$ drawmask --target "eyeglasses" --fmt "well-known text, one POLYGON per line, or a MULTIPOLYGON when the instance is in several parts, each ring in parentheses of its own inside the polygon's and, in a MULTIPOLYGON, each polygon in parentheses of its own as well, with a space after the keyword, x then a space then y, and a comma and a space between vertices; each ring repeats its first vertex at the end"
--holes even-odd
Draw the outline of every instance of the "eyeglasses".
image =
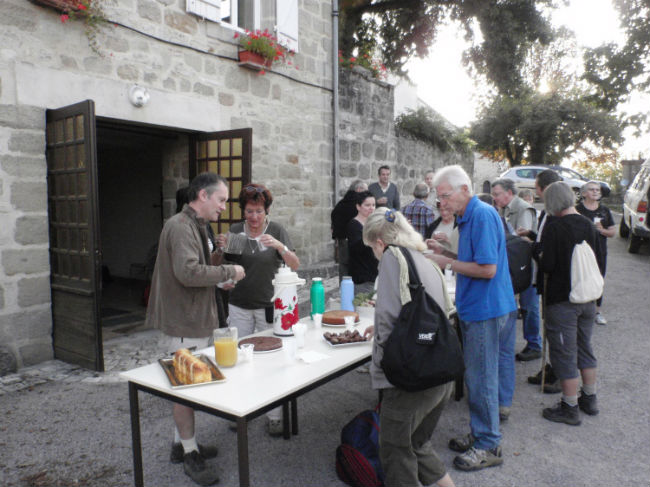
POLYGON ((452 190, 451 192, 444 194, 439 194, 436 200, 437 203, 448 200, 456 191, 457 190, 452 190))
POLYGON ((264 193, 265 189, 266 188, 253 186, 251 185, 250 185, 243 187, 244 191, 251 192, 264 193))
POLYGON ((602 190, 599 188, 596 187, 592 188, 588 188, 588 191, 600 192, 602 190))

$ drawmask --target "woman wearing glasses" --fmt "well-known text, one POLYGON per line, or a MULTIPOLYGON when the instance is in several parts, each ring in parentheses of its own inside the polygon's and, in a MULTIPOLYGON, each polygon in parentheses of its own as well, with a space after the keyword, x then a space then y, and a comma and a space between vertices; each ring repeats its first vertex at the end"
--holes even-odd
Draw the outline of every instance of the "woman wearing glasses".
MULTIPOLYGON (((601 203, 601 188, 600 183, 593 181, 589 181, 582 186, 580 191, 582 197, 582 201, 576 205, 576 210, 581 214, 593 222, 597 232, 597 241, 595 254, 597 259, 601 275, 605 278, 607 257, 607 238, 613 237, 616 231, 616 227, 611 213, 609 209, 601 203)), ((602 303, 602 295, 596 302, 596 314, 595 323, 599 325, 606 325, 607 322, 605 318, 600 312, 600 307, 602 303)))
MULTIPOLYGON (((269 219, 268 212, 273 200, 270 192, 264 185, 251 183, 243 188, 239 195, 239 202, 245 221, 231 225, 230 233, 243 234, 247 237, 240 255, 225 253, 226 260, 237 262, 245 268, 246 276, 230 291, 229 304, 229 318, 230 326, 236 326, 241 337, 263 330, 271 326, 266 317, 266 310, 270 305, 273 294, 272 280, 279 267, 284 263, 294 271, 299 267, 299 259, 292 249, 292 245, 287 231, 279 224, 269 219)), ((218 235, 218 243, 221 248, 226 246, 226 235, 218 235)))
MULTIPOLYGON (((252 183, 243 187, 239 195, 239 203, 245 221, 231 225, 229 232, 235 234, 245 234, 247 238, 240 255, 226 253, 225 258, 244 267, 246 275, 230 292, 228 309, 229 313, 229 325, 238 328, 238 337, 244 337, 272 326, 273 312, 271 301, 273 294, 273 286, 272 281, 279 267, 284 263, 294 271, 299 267, 299 259, 294 251, 287 231, 278 223, 270 220, 268 214, 273 198, 270 191, 264 185, 252 183)), ((281 407, 267 413, 269 433, 273 435, 282 434, 281 407)), ((219 247, 225 247, 227 239, 222 233, 217 239, 219 247)))

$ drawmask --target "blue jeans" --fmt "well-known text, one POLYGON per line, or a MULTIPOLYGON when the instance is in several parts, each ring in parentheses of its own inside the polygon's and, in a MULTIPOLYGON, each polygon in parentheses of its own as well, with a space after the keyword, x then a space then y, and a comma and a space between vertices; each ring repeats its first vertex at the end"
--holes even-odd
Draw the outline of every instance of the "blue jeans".
POLYGON ((535 350, 541 350, 542 344, 540 333, 540 297, 537 293, 537 287, 531 286, 519 294, 519 302, 522 309, 526 310, 523 320, 523 335, 528 347, 535 350))
POLYGON ((515 380, 514 351, 516 332, 516 311, 488 320, 473 322, 460 321, 463 338, 464 356, 466 369, 465 377, 468 393, 471 432, 475 439, 475 447, 481 449, 490 449, 499 445, 501 437, 499 429, 499 406, 511 406, 514 392, 515 380))

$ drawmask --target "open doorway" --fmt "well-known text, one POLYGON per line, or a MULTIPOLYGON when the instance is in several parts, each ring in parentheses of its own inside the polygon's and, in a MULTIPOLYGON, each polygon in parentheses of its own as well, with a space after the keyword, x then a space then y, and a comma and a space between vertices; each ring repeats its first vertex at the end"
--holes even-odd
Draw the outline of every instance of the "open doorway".
POLYGON ((159 237, 165 218, 170 217, 169 201, 166 209, 163 198, 164 175, 169 169, 169 153, 185 153, 185 160, 176 162, 181 164, 177 171, 178 175, 188 174, 186 153, 188 141, 186 134, 148 127, 136 127, 103 120, 97 117, 97 150, 100 244, 102 259, 101 319, 103 340, 143 329, 146 311, 147 289, 153 270, 159 237))

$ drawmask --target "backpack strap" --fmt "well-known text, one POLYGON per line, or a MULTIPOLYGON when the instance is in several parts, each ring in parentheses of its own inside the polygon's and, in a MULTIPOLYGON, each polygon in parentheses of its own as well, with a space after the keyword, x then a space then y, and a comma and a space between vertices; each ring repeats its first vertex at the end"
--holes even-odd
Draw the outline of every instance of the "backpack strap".
POLYGON ((405 247, 400 246, 399 248, 404 257, 406 261, 408 266, 409 276, 409 286, 412 290, 422 284, 421 283, 418 273, 415 267, 415 264, 409 251, 405 247))

